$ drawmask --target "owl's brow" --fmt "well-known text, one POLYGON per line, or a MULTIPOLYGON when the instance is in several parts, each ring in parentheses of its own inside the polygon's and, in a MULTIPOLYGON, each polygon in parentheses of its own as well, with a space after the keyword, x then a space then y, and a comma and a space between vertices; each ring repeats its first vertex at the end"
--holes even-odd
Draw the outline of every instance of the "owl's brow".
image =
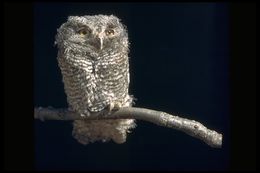
POLYGON ((73 26, 76 27, 74 26, 79 27, 87 27, 87 23, 86 25, 85 21, 79 20, 75 21, 77 22, 73 21, 68 22, 69 27, 70 26, 73 26))
POLYGON ((76 24, 76 26, 81 27, 88 27, 86 23, 80 22, 76 24))
POLYGON ((107 26, 107 28, 112 29, 118 27, 116 25, 112 23, 108 23, 107 26))
POLYGON ((90 27, 83 23, 80 23, 76 25, 77 29, 76 28, 77 31, 85 28, 85 29, 89 29, 87 30, 91 31, 90 27))

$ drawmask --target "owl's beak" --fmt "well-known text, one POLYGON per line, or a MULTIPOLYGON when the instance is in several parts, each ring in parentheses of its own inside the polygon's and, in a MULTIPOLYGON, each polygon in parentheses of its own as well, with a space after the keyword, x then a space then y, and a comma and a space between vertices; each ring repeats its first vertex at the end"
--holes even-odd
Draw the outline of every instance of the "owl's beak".
POLYGON ((103 37, 102 36, 100 37, 101 36, 98 37, 99 41, 99 49, 102 50, 103 48, 103 37))
POLYGON ((103 36, 101 34, 97 34, 96 37, 95 41, 96 39, 96 48, 100 50, 104 49, 103 48, 103 36))

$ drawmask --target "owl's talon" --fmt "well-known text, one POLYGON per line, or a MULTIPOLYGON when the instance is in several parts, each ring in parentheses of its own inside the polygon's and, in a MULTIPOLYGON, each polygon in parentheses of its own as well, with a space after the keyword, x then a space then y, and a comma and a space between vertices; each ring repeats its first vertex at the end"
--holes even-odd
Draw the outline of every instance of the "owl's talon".
POLYGON ((107 108, 108 112, 108 114, 110 114, 115 111, 118 111, 120 109, 121 105, 121 104, 113 102, 111 102, 108 106, 107 108))
POLYGON ((112 101, 108 106, 108 111, 110 112, 114 109, 115 105, 112 101))
POLYGON ((115 104, 113 110, 116 111, 120 109, 121 108, 121 104, 115 104))

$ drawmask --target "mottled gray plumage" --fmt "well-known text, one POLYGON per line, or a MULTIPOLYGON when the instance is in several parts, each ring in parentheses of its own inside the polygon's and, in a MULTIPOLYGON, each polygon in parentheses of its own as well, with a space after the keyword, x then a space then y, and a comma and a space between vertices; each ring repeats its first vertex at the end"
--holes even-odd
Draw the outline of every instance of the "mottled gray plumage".
MULTIPOLYGON (((128 107, 132 105, 132 97, 128 94, 129 80, 129 60, 128 56, 129 48, 127 31, 118 18, 112 15, 98 15, 88 16, 70 16, 67 22, 61 25, 56 36, 56 43, 58 46, 58 62, 63 78, 64 87, 70 109, 79 113, 83 116, 91 116, 91 113, 106 110, 110 111, 122 107, 128 107)), ((134 120, 130 119, 121 119, 117 120, 97 120, 87 121, 77 120, 73 122, 73 135, 81 144, 86 144, 100 140, 104 142, 111 139, 117 143, 122 143, 126 141, 127 132, 135 126, 134 120)))

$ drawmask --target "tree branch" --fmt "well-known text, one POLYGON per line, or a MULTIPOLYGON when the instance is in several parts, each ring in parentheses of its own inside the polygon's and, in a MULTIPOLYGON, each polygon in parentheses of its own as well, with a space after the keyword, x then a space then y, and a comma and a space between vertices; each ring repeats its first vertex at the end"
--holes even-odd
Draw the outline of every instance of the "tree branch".
POLYGON ((176 116, 171 115, 167 113, 143 108, 131 107, 122 108, 116 111, 115 111, 108 115, 104 113, 95 113, 90 116, 81 116, 74 112, 70 111, 66 109, 56 109, 48 107, 49 108, 43 108, 34 108, 34 118, 42 120, 42 121, 47 120, 86 120, 109 119, 135 119, 147 121, 158 125, 179 130, 184 132, 189 135, 194 137, 200 139, 212 147, 217 148, 221 148, 222 144, 222 134, 220 134, 215 131, 208 129, 202 124, 196 121, 183 118, 176 116))

